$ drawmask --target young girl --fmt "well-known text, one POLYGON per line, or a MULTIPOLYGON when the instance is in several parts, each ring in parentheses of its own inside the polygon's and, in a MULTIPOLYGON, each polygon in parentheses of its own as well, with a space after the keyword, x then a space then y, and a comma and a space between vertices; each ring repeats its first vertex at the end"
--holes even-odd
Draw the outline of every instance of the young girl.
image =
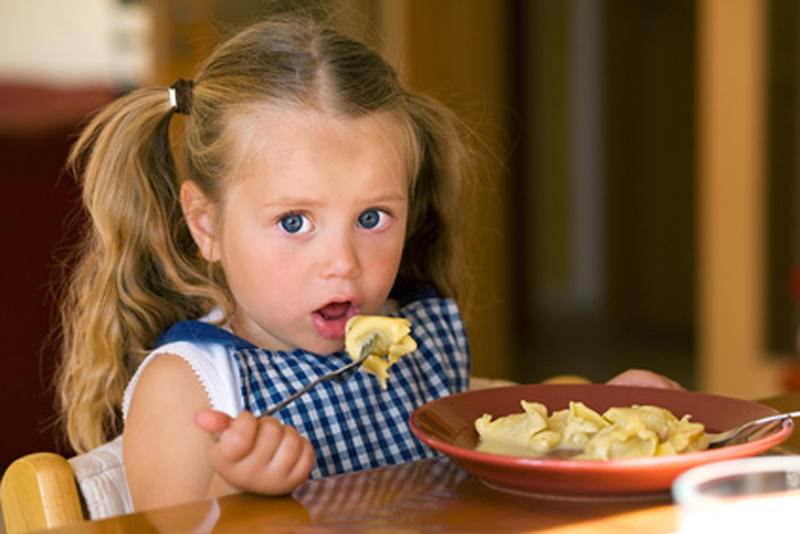
POLYGON ((68 437, 77 452, 89 450, 122 431, 126 473, 135 508, 144 509, 245 490, 266 494, 286 494, 308 478, 424 458, 434 453, 412 437, 407 422, 412 410, 431 400, 468 389, 469 351, 456 301, 457 264, 454 259, 458 191, 467 169, 467 153, 454 115, 432 100, 403 90, 390 66, 363 45, 313 23, 265 22, 242 31, 215 51, 192 82, 180 81, 170 89, 139 89, 117 101, 94 118, 74 148, 71 163, 80 173, 91 226, 64 305, 65 351, 58 381, 68 437), (342 349, 346 320, 357 314, 386 314, 408 318, 419 349, 394 365, 386 391, 375 377, 361 372, 345 383, 325 382, 270 418, 257 416, 315 378, 350 361, 342 349), (170 125, 184 130, 173 148, 170 125))

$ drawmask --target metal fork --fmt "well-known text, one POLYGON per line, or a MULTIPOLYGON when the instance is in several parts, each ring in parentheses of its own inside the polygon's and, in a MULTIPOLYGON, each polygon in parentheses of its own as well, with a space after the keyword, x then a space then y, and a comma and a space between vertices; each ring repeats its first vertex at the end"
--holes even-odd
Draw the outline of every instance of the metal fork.
POLYGON ((336 370, 319 377, 291 395, 262 413, 260 417, 269 416, 284 408, 301 396, 323 381, 333 380, 339 382, 343 382, 351 378, 369 356, 378 338, 378 334, 374 333, 370 338, 361 348, 359 356, 357 359, 336 370))
POLYGON ((709 439, 709 448, 716 448, 735 443, 741 443, 747 441, 747 438, 752 437, 757 431, 765 429, 764 425, 780 421, 784 422, 800 416, 800 411, 794 411, 790 412, 777 414, 760 418, 747 422, 732 429, 718 433, 705 433, 709 439))

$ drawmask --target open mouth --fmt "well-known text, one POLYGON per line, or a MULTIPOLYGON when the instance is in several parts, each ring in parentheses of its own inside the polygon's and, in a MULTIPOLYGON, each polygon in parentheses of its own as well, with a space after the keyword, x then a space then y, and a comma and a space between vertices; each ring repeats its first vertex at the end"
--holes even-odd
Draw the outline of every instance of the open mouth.
POLYGON ((320 308, 312 313, 312 322, 319 333, 327 339, 343 339, 346 324, 349 318, 358 314, 358 308, 350 301, 344 301, 342 302, 331 302, 320 308))
POLYGON ((352 304, 348 301, 346 302, 336 302, 330 303, 316 311, 315 313, 319 314, 324 320, 337 320, 345 317, 349 318, 348 313, 352 308, 352 304))

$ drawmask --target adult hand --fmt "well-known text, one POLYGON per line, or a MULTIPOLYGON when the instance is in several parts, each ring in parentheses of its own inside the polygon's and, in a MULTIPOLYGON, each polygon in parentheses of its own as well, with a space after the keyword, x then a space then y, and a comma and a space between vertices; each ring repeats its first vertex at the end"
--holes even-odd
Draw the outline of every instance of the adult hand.
POLYGON ((606 383, 610 385, 649 387, 666 389, 681 390, 685 389, 680 384, 666 377, 647 370, 637 369, 630 369, 619 374, 606 383))

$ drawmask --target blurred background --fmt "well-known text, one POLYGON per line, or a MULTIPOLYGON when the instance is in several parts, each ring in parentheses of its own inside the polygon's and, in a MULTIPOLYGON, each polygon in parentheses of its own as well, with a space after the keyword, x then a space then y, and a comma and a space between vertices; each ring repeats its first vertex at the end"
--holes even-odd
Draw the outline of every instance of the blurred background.
POLYGON ((281 10, 301 8, 317 16, 332 16, 381 51, 395 66, 408 87, 438 97, 454 108, 474 135, 478 180, 465 204, 470 285, 462 300, 473 350, 474 375, 532 383, 559 374, 579 374, 601 382, 630 367, 648 368, 676 379, 688 388, 754 399, 797 387, 795 271, 798 251, 798 98, 800 4, 792 0, 133 0, 0 0, 0 218, 4 247, 0 284, 4 303, 0 325, 0 472, 16 457, 35 450, 69 452, 53 427, 52 373, 58 350, 54 282, 81 220, 74 178, 62 172, 67 152, 84 118, 114 97, 142 85, 170 86, 178 77, 191 78, 195 66, 219 40, 238 27, 281 10))

